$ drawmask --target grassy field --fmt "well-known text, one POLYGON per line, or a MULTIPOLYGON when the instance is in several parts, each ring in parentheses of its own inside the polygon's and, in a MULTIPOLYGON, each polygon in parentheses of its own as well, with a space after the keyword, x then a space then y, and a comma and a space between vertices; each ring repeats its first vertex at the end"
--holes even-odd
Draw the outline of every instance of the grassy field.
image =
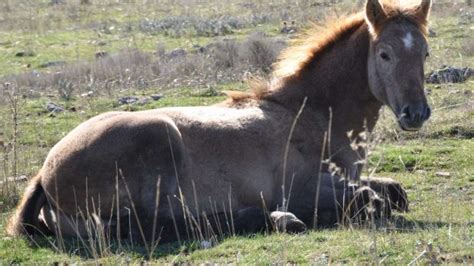
MULTIPOLYGON (((227 237, 210 249, 203 249, 195 241, 181 246, 176 243, 161 246, 150 256, 143 247, 128 244, 120 248, 115 243, 96 254, 89 247, 70 239, 63 248, 56 238, 40 238, 31 244, 27 239, 6 237, 3 228, 24 187, 23 183, 7 182, 10 176, 33 175, 38 171, 49 149, 69 131, 83 121, 104 111, 115 110, 132 111, 170 106, 209 105, 224 100, 221 91, 230 89, 245 90, 244 72, 265 74, 265 70, 258 63, 250 64, 243 48, 236 45, 236 58, 224 56, 231 65, 211 79, 206 60, 192 53, 193 49, 228 38, 244 42, 256 31, 263 32, 269 41, 292 38, 279 33, 282 21, 296 20, 299 27, 307 27, 309 19, 320 24, 322 17, 356 9, 356 5, 350 1, 341 1, 334 5, 312 5, 308 0, 297 4, 281 1, 247 3, 235 1, 183 1, 179 4, 163 1, 150 1, 146 4, 134 4, 129 1, 94 1, 89 5, 70 3, 51 5, 49 1, 6 1, 0 5, 0 66, 1 82, 8 82, 15 88, 17 109, 12 113, 11 91, 3 86, 0 111, 0 179, 4 181, 0 186, 0 263, 88 263, 121 264, 148 261, 155 263, 233 263, 256 264, 292 263, 311 264, 346 263, 426 264, 431 263, 474 264, 474 80, 452 84, 426 85, 428 97, 433 110, 433 117, 419 133, 407 133, 399 130, 390 112, 385 110, 374 134, 369 169, 375 171, 375 175, 391 177, 401 182, 407 190, 410 203, 410 212, 397 215, 385 225, 377 229, 341 227, 336 229, 312 231, 303 235, 276 234, 227 237), (151 71, 155 66, 170 68, 156 57, 161 46, 168 52, 182 47, 197 65, 183 81, 161 80, 161 76, 151 71), (145 59, 104 75, 103 81, 91 82, 92 72, 108 70, 110 65, 96 67, 103 63, 94 57, 100 50, 114 55, 126 48, 139 50, 145 59), (118 104, 119 97, 132 96, 144 99, 157 94, 164 96, 158 101, 149 100, 146 104, 118 104), (171 20, 171 25, 150 31, 140 27, 144 21, 153 21, 161 25, 171 20), (65 95, 68 85, 53 76, 59 72, 76 77, 66 79, 75 86, 65 95), (66 110, 60 113, 47 112, 44 106, 52 101, 66 110), (53 61, 65 61, 67 65, 55 68, 39 68, 42 64, 53 61), (178 26, 190 22, 203 24, 204 30, 190 26, 178 26), (17 53, 31 50, 31 55, 19 57, 17 53), (38 78, 37 84, 30 76, 33 71, 38 78), (138 86, 144 77, 147 81, 147 86, 138 86), (219 21, 228 27, 216 27, 219 21), (91 72, 82 69, 90 64, 91 72)), ((434 7, 431 27, 437 34, 430 39, 430 55, 426 68, 427 73, 443 66, 474 67, 474 10, 461 4, 455 5, 439 1, 434 7)), ((172 67, 184 67, 173 63, 172 67)))

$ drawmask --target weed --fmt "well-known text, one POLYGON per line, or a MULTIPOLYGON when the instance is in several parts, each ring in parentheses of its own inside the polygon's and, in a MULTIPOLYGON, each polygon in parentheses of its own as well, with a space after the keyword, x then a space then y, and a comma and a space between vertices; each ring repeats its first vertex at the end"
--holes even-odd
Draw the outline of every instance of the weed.
MULTIPOLYGON (((329 1, 289 3, 285 1, 257 2, 243 5, 225 2, 205 1, 190 8, 187 2, 182 5, 152 1, 136 4, 129 1, 106 0, 80 5, 79 1, 60 1, 52 6, 46 1, 7 1, 0 3, 1 22, 0 27, 0 70, 4 76, 0 79, 13 85, 0 87, 2 95, 0 110, 0 145, 2 182, 0 186, 0 228, 1 232, 23 186, 21 182, 10 182, 7 177, 29 176, 37 172, 50 148, 80 122, 105 111, 140 110, 167 106, 208 105, 224 100, 219 91, 230 89, 245 89, 240 80, 249 73, 267 74, 278 52, 286 45, 286 39, 278 37, 280 22, 296 20, 298 25, 353 8, 355 4, 349 1, 329 1), (118 106, 115 100, 120 96, 147 96, 159 92, 165 97, 142 106, 134 105, 118 106), (65 107, 65 112, 49 116, 43 107, 51 100, 65 107), (38 69, 41 64, 64 61, 65 65, 38 69), (20 51, 33 51, 29 57, 14 57, 20 51), (107 51, 107 56, 95 58, 97 51, 107 51)), ((25 239, 9 239, 0 232, 0 262, 12 263, 91 262, 109 264, 141 263, 144 259, 159 263, 231 263, 254 264, 285 263, 385 263, 389 264, 428 263, 472 263, 473 246, 472 199, 474 188, 473 149, 474 115, 472 102, 473 84, 471 79, 459 84, 426 85, 434 115, 424 129, 417 133, 406 133, 397 129, 390 110, 385 109, 374 134, 370 138, 368 169, 368 175, 388 175, 400 181, 407 188, 411 212, 394 218, 378 228, 350 225, 330 230, 312 231, 304 235, 292 236, 282 233, 224 237, 227 232, 233 232, 231 214, 218 224, 217 209, 232 209, 231 197, 227 202, 210 202, 214 212, 202 215, 194 199, 181 199, 187 238, 178 234, 179 218, 173 213, 172 226, 177 233, 178 243, 143 246, 131 241, 107 239, 107 230, 102 231, 100 226, 108 223, 97 218, 100 211, 93 207, 80 218, 87 221, 87 237, 72 240, 53 237, 38 238, 32 248, 25 239)), ((438 35, 430 40, 431 57, 426 64, 428 72, 443 65, 472 67, 472 11, 458 1, 439 1, 434 4, 432 27, 438 35)), ((123 203, 116 199, 116 217, 128 211, 129 222, 136 218, 136 210, 119 208, 123 203)), ((154 228, 155 237, 160 235, 160 228, 154 228)), ((168 198, 168 204, 177 199, 168 198)), ((262 195, 262 205, 267 209, 262 195)))

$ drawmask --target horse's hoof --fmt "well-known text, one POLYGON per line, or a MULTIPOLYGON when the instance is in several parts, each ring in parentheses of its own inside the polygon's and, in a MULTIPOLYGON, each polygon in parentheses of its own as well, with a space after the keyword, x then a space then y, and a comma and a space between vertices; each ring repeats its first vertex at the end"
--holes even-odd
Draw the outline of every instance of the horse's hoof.
POLYGON ((289 212, 275 211, 271 213, 271 218, 277 230, 280 232, 297 233, 301 233, 306 231, 306 225, 293 214, 289 212))
POLYGON ((390 184, 387 189, 388 191, 388 200, 389 198, 391 208, 402 212, 408 212, 409 210, 409 205, 407 193, 400 183, 396 182, 390 184))
POLYGON ((406 212, 410 209, 408 208, 409 204, 407 194, 405 190, 400 183, 390 178, 371 178, 369 183, 368 179, 362 179, 363 182, 367 184, 370 183, 370 187, 378 193, 382 197, 387 201, 391 209, 402 212, 406 212))

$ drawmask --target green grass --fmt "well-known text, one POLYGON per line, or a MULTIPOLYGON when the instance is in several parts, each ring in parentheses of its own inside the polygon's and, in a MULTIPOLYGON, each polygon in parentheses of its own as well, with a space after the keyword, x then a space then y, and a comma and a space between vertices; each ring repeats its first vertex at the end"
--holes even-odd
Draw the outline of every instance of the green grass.
MULTIPOLYGON (((378 261, 390 264, 407 264, 427 250, 418 262, 423 265, 432 262, 456 264, 474 262, 474 145, 474 110, 472 104, 474 79, 462 84, 427 85, 431 92, 428 97, 433 109, 433 116, 422 131, 417 133, 404 133, 397 129, 392 114, 386 110, 377 128, 377 133, 383 141, 375 147, 370 156, 370 169, 375 168, 375 175, 391 177, 401 182, 407 190, 410 203, 410 212, 398 215, 389 224, 376 230, 343 228, 313 231, 299 236, 281 234, 227 237, 210 249, 200 249, 198 243, 188 243, 182 247, 176 244, 161 246, 154 254, 153 263, 231 263, 254 264, 296 263, 307 264, 348 263, 373 264, 378 261)), ((40 26, 25 24, 25 30, 0 30, 0 73, 4 75, 28 71, 48 61, 64 60, 70 62, 81 60, 93 60, 95 51, 115 52, 128 46, 149 52, 155 51, 157 43, 163 43, 169 50, 178 47, 191 48, 193 44, 206 45, 212 38, 172 38, 162 35, 150 35, 134 31, 127 33, 114 29, 110 34, 98 34, 86 24, 105 21, 115 27, 143 18, 187 14, 185 8, 167 9, 166 5, 152 8, 122 5, 97 4, 91 7, 64 6, 51 9, 45 0, 30 9, 14 9, 10 15, 10 22, 34 16, 40 26), (13 56, 20 51, 34 51, 36 56, 20 58, 13 56), (58 23, 54 30, 46 30, 48 16, 58 23), (105 46, 96 45, 103 40, 105 46)), ((50 148, 74 127, 86 119, 103 112, 113 110, 135 111, 170 106, 210 105, 222 101, 225 97, 218 92, 231 89, 245 90, 247 85, 231 83, 203 89, 183 88, 164 91, 160 89, 130 90, 115 93, 111 96, 75 97, 69 101, 61 100, 58 96, 20 99, 18 149, 19 153, 18 164, 19 174, 33 175, 37 172, 50 148), (146 97, 155 93, 162 93, 165 97, 142 106, 117 104, 118 97, 128 95, 146 97), (49 100, 67 108, 67 112, 51 115, 43 110, 49 100)), ((65 253, 56 251, 57 240, 53 238, 41 238, 33 245, 23 238, 10 238, 5 235, 4 227, 18 193, 6 193, 5 187, 0 187, 0 264, 23 263, 68 263, 137 264, 147 259, 144 248, 127 246, 121 250, 115 245, 103 258, 95 258, 73 240, 67 242, 65 253)), ((458 18, 450 16, 433 17, 432 26, 439 36, 430 39, 431 55, 427 62, 427 72, 443 65, 473 66, 474 56, 462 52, 463 42, 473 34, 472 25, 458 25, 458 18)), ((196 13, 205 16, 225 13, 236 14, 242 10, 235 4, 226 9, 218 5, 212 7, 204 4, 194 8, 196 13)), ((11 115, 6 106, 0 106, 0 140, 9 140, 12 134, 11 115)), ((271 35, 278 34, 278 25, 270 23, 236 31, 231 37, 241 38, 254 31, 263 31, 271 35)), ((6 176, 11 172, 11 163, 0 164, 0 173, 6 176)), ((11 158, 11 154, 0 151, 0 155, 11 158)))
MULTIPOLYGON (((0 28, 0 74, 5 75, 34 70, 49 71, 39 68, 42 64, 53 61, 65 61, 69 63, 82 60, 93 60, 96 52, 103 51, 115 53, 124 48, 132 48, 151 53, 156 51, 159 44, 169 50, 178 47, 190 50, 196 45, 205 46, 215 38, 209 37, 195 36, 192 32, 182 37, 174 37, 161 34, 143 33, 138 28, 138 22, 146 18, 153 19, 177 15, 181 16, 190 15, 209 18, 226 14, 237 16, 245 16, 251 14, 250 10, 243 12, 234 5, 217 10, 221 4, 216 4, 210 9, 208 4, 194 5, 190 11, 189 7, 173 6, 169 8, 162 4, 158 5, 148 5, 126 4, 117 5, 104 3, 96 3, 92 6, 61 5, 56 8, 49 7, 46 2, 36 1, 35 5, 23 9, 21 5, 12 7, 10 12, 4 11, 6 20, 12 23, 5 29, 0 28), (19 52, 33 52, 34 56, 18 57, 14 56, 19 52), (108 29, 105 33, 91 26, 95 24, 101 24, 108 29), (131 24, 131 30, 123 29, 131 24), (18 27, 17 23, 22 23, 23 27, 18 27)), ((260 31, 275 35, 279 33, 279 23, 269 22, 250 28, 236 29, 233 34, 227 37, 242 39, 252 32, 260 31)))
POLYGON ((408 141, 401 143, 381 145, 371 156, 371 162, 378 172, 386 172, 390 173, 403 172, 430 171, 436 170, 441 171, 457 171, 464 168, 468 173, 474 171, 474 166, 472 163, 474 157, 468 152, 474 148, 474 141, 470 140, 457 139, 447 139, 443 140, 437 139, 428 139, 422 140, 418 139, 416 140, 408 141))
MULTIPOLYGON (((207 250, 198 249, 196 242, 181 248, 175 245, 161 247, 154 256, 154 262, 171 263, 188 262, 199 263, 210 262, 256 264, 281 263, 314 263, 318 262, 351 263, 373 263, 374 259, 395 264, 406 264, 419 255, 430 244, 433 248, 432 256, 439 262, 461 263, 472 259, 474 230, 472 222, 474 215, 474 205, 472 201, 474 194, 474 159, 471 151, 474 150, 474 143, 473 139, 454 138, 448 135, 434 138, 420 138, 386 142, 378 145, 371 157, 372 166, 377 168, 376 176, 390 176, 402 182, 407 189, 410 202, 410 212, 394 220, 392 225, 373 232, 366 229, 346 229, 313 231, 304 235, 296 236, 281 234, 231 237, 224 240, 215 247, 207 250), (437 172, 448 172, 450 176, 439 176, 437 172)), ((40 150, 35 166, 30 165, 21 169, 28 171, 35 171, 48 149, 52 145, 77 124, 95 114, 108 110, 124 110, 131 106, 116 106, 115 100, 98 98, 85 105, 82 98, 59 103, 67 107, 78 106, 78 111, 50 116, 42 111, 47 99, 40 99, 26 101, 24 112, 33 114, 23 119, 19 142, 27 149, 46 147, 40 150)), ((28 243, 25 239, 15 239, 5 238, 0 232, 0 257, 6 263, 21 263, 81 262, 93 260, 90 256, 79 256, 80 251, 74 251, 78 244, 70 243, 70 251, 57 253, 46 240, 40 240, 39 247, 28 243)), ((159 101, 143 106, 133 108, 142 109, 181 105, 202 105, 211 104, 222 100, 222 96, 204 97, 198 95, 206 94, 206 91, 197 92, 184 88, 178 92, 173 91, 159 101)), ((110 264, 114 263, 139 262, 146 258, 146 253, 140 248, 127 248, 123 254, 117 250, 102 258, 98 262, 110 264)), ((4 225, 8 212, 2 215, 0 227, 4 225)), ((422 257, 421 263, 429 262, 428 257, 422 257)), ((136 95, 145 95, 152 92, 141 92, 136 95)), ((225 90, 234 85, 226 85, 225 90)))
POLYGON ((39 71, 50 71, 47 69, 43 69, 39 66, 48 62, 59 61, 64 61, 68 63, 72 63, 78 61, 89 61, 94 59, 96 53, 100 51, 108 52, 112 54, 126 48, 137 49, 142 51, 151 53, 157 50, 158 45, 162 45, 168 50, 172 50, 173 48, 180 47, 190 50, 195 45, 206 46, 213 38, 201 37, 185 37, 173 38, 162 34, 156 35, 139 32, 103 34, 99 35, 92 30, 75 30, 73 31, 49 31, 41 34, 35 33, 26 33, 18 35, 16 32, 0 32, 0 39, 2 42, 0 45, 0 72, 4 75, 27 71, 31 71, 35 69, 39 71), (20 52, 34 52, 33 56, 18 57, 14 55, 20 52))

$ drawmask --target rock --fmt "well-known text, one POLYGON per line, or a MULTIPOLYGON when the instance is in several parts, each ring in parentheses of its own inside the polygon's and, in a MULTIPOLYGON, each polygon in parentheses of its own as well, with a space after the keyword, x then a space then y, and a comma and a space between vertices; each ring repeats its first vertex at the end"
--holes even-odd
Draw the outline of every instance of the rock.
POLYGON ((108 52, 104 51, 100 51, 95 53, 95 58, 98 59, 105 57, 107 57, 109 55, 108 52))
POLYGON ((22 52, 17 52, 15 55, 15 57, 31 57, 35 56, 35 53, 32 51, 20 51, 22 52))
POLYGON ((107 44, 107 42, 103 41, 99 41, 98 43, 97 41, 97 46, 106 46, 107 44))
POLYGON ((121 105, 126 105, 124 104, 133 105, 145 105, 149 103, 151 101, 150 98, 140 98, 133 96, 126 96, 118 99, 118 103, 121 105))
POLYGON ((47 103, 46 108, 48 112, 53 113, 57 113, 64 112, 64 108, 52 102, 48 102, 50 103, 47 103))
POLYGON ((201 53, 205 53, 206 51, 206 47, 205 47, 198 45, 194 44, 196 45, 193 45, 193 48, 194 52, 201 53))
POLYGON ((427 83, 435 84, 446 83, 460 83, 464 82, 468 79, 469 79, 473 72, 473 69, 469 68, 470 67, 461 68, 457 68, 453 67, 443 66, 441 69, 433 71, 429 74, 427 79, 427 83))
POLYGON ((436 175, 440 177, 449 177, 452 175, 448 172, 436 172, 436 175))
POLYGON ((89 91, 85 93, 83 93, 79 96, 84 97, 90 97, 95 93, 93 91, 89 91))
POLYGON ((66 65, 66 62, 64 61, 52 61, 44 63, 39 66, 41 68, 46 68, 50 67, 61 66, 66 65))
POLYGON ((126 104, 133 104, 139 101, 139 98, 134 96, 125 96, 118 99, 119 104, 123 105, 126 104))
POLYGON ((168 54, 169 59, 170 58, 174 58, 183 57, 187 55, 186 50, 185 50, 181 48, 177 48, 173 50, 168 54))
POLYGON ((152 100, 157 101, 161 99, 162 97, 163 99, 163 95, 155 94, 154 95, 150 95, 150 98, 151 96, 152 100))
POLYGON ((145 105, 149 103, 151 101, 147 98, 141 98, 143 99, 139 99, 135 104, 140 105, 145 105))
POLYGON ((430 28, 428 34, 429 37, 436 37, 437 35, 437 33, 433 30, 430 28))

